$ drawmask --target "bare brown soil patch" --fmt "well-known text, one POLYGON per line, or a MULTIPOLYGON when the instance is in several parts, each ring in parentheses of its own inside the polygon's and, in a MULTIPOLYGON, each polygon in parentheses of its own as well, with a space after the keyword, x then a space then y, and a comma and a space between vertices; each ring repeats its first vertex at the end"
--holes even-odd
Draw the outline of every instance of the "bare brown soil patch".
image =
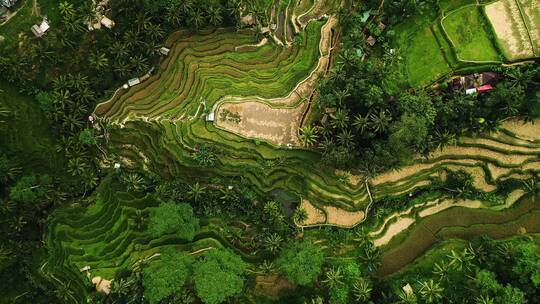
POLYGON ((278 275, 274 274, 275 275, 257 275, 255 282, 255 294, 263 295, 272 299, 278 299, 281 292, 288 290, 292 290, 296 288, 296 286, 288 281, 284 278, 278 275))
POLYGON ((283 146, 290 144, 297 146, 300 145, 298 130, 300 129, 302 121, 302 116, 307 107, 307 103, 304 103, 295 108, 273 108, 263 102, 249 101, 248 102, 232 103, 225 103, 221 104, 217 111, 216 123, 221 128, 247 138, 260 139, 264 140, 276 145, 283 146), (221 116, 224 111, 236 114, 240 116, 240 122, 236 122, 228 119, 222 119, 221 116))
POLYGON ((511 60, 516 59, 534 57, 533 49, 529 38, 528 33, 515 0, 500 0, 485 6, 486 15, 487 15, 494 29, 495 33, 501 44, 506 50, 511 60))
POLYGON ((419 217, 426 217, 440 212, 449 208, 458 206, 462 207, 473 208, 480 208, 484 206, 482 202, 478 200, 461 200, 457 201, 452 199, 446 199, 435 205, 431 207, 425 209, 419 212, 419 217))
POLYGON ((327 224, 346 227, 350 227, 354 226, 365 219, 365 215, 364 211, 348 211, 332 206, 325 206, 324 208, 326 212, 327 217, 326 222, 327 224))
POLYGON ((326 220, 326 217, 323 211, 320 210, 311 204, 307 199, 303 199, 299 207, 300 209, 304 209, 305 210, 307 214, 307 218, 302 224, 302 226, 307 226, 320 224, 324 224, 326 220))
POLYGON ((392 223, 388 226, 388 228, 382 237, 378 238, 373 241, 374 246, 378 247, 382 246, 386 244, 395 236, 411 226, 415 221, 415 219, 414 218, 406 217, 401 217, 403 218, 399 218, 396 222, 392 223))
POLYGON ((520 138, 531 141, 540 140, 540 119, 536 119, 535 121, 526 123, 521 120, 513 119, 504 122, 502 126, 504 128, 515 134, 520 138))

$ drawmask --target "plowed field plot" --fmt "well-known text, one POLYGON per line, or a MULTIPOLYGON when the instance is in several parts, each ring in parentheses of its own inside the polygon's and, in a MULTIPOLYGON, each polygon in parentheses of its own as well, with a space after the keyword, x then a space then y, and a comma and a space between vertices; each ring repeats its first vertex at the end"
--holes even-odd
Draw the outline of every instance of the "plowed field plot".
POLYGON ((520 5, 522 10, 525 23, 529 31, 530 37, 533 44, 534 51, 536 56, 540 56, 540 1, 536 0, 518 0, 518 4, 520 5))
POLYGON ((288 144, 299 145, 298 132, 302 119, 302 115, 305 111, 307 107, 307 103, 303 103, 293 108, 273 108, 263 102, 251 101, 237 103, 222 103, 217 111, 217 125, 221 128, 243 136, 248 138, 259 139, 263 139, 273 144, 282 146, 288 144), (236 116, 240 120, 234 120, 236 116))
MULTIPOLYGON (((530 58, 535 56, 531 41, 531 37, 528 32, 526 23, 524 22, 520 8, 515 0, 501 0, 485 6, 485 11, 488 18, 492 25, 501 48, 507 59, 511 61, 516 60, 530 58)), ((535 15, 530 11, 536 4, 528 6, 531 16, 535 15)), ((538 30, 538 24, 534 27, 538 30)))

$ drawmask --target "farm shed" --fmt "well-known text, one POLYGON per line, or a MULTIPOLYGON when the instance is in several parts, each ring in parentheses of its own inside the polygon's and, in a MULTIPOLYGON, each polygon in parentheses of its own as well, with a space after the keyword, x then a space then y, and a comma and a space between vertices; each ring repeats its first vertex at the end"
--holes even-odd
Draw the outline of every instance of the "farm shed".
POLYGON ((129 80, 128 79, 128 84, 130 87, 134 86, 138 84, 140 84, 140 82, 141 82, 139 78, 133 78, 129 80))
POLYGON ((45 18, 41 23, 40 25, 34 24, 31 28, 32 31, 36 37, 41 37, 50 29, 50 25, 49 25, 47 20, 45 18))
POLYGON ((478 94, 479 94, 492 90, 493 88, 490 84, 486 84, 486 85, 481 86, 477 88, 477 90, 478 94))
POLYGON ((168 55, 170 51, 170 49, 165 47, 161 47, 159 50, 160 54, 165 55, 163 56, 168 56, 168 55))

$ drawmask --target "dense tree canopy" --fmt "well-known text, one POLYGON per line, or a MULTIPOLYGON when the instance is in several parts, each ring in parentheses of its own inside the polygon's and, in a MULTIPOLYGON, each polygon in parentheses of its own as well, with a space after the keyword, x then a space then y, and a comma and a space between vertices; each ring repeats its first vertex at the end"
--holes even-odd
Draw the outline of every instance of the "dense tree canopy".
POLYGON ((240 257, 229 250, 223 249, 212 249, 204 254, 201 259, 194 264, 194 281, 197 294, 205 304, 217 304, 222 303, 227 299, 241 292, 244 286, 244 275, 246 266, 240 257))
POLYGON ((175 234, 179 237, 188 240, 192 240, 199 228, 199 220, 196 218, 190 205, 183 203, 178 204, 171 202, 166 202, 160 204, 157 208, 151 211, 148 226, 148 230, 153 236, 158 237, 167 234, 175 234))
POLYGON ((169 251, 162 253, 159 259, 152 261, 143 271, 143 282, 145 290, 144 293, 150 304, 160 303, 160 301, 177 293, 183 289, 186 282, 191 275, 191 271, 192 258, 180 252, 169 251))
POLYGON ((313 283, 322 272, 321 268, 324 261, 324 255, 320 247, 309 241, 302 241, 298 242, 290 242, 283 250, 277 261, 280 271, 293 283, 301 285, 309 285, 313 283))

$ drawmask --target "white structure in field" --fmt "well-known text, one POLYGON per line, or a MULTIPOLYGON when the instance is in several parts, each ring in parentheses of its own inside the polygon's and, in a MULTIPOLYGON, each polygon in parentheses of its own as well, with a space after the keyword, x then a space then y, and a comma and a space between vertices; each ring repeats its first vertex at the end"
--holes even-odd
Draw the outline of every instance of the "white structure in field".
POLYGON ((138 78, 133 78, 129 80, 128 81, 128 85, 131 87, 141 83, 140 79, 138 78))
POLYGON ((36 37, 42 37, 50 28, 50 26, 46 18, 44 18, 41 23, 41 24, 38 25, 36 24, 31 27, 32 32, 33 32, 36 37))

